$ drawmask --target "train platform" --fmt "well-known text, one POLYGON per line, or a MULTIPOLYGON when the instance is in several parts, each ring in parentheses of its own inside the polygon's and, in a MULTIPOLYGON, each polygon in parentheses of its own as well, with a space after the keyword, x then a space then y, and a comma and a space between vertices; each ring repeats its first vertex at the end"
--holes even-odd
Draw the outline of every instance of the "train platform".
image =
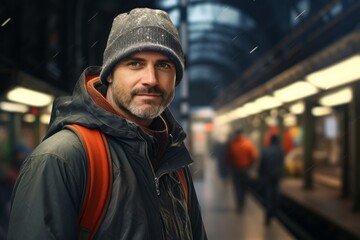
POLYGON ((236 209, 231 181, 219 178, 216 172, 216 162, 209 157, 204 163, 204 175, 202 180, 195 180, 195 185, 202 211, 203 219, 209 240, 235 240, 239 239, 250 240, 268 240, 275 239, 288 240, 295 239, 276 218, 267 227, 264 223, 264 210, 260 204, 255 200, 251 194, 247 194, 245 209, 239 214, 236 209))
POLYGON ((341 239, 360 239, 360 212, 352 212, 352 202, 348 199, 341 197, 341 193, 337 190, 321 185, 314 185, 313 189, 309 190, 305 190, 303 187, 303 181, 300 179, 284 179, 281 183, 281 188, 283 196, 289 201, 291 201, 299 206, 305 214, 311 215, 313 219, 317 218, 316 222, 322 222, 329 232, 336 232, 342 236, 341 239))

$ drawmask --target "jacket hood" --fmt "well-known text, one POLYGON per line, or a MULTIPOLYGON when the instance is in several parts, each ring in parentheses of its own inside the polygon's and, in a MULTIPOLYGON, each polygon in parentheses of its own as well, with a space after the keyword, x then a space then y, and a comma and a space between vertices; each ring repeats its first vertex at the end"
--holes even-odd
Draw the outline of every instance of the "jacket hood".
MULTIPOLYGON (((133 138, 140 127, 133 123, 117 115, 107 111, 96 104, 89 94, 86 88, 86 84, 89 80, 99 76, 102 67, 93 66, 84 70, 74 88, 72 96, 61 97, 56 99, 53 104, 49 129, 45 137, 45 139, 62 129, 65 125, 74 123, 85 126, 89 128, 99 128, 104 134, 119 137, 128 137, 133 138)), ((186 135, 182 128, 173 117, 169 109, 167 109, 161 114, 168 126, 169 134, 172 138, 172 143, 180 142, 184 139, 186 135)))

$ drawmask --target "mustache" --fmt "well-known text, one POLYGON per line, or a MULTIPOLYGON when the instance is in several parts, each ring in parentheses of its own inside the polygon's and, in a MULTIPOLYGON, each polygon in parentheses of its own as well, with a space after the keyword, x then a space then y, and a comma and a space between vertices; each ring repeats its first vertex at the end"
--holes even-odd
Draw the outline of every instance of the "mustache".
POLYGON ((153 93, 160 94, 162 96, 164 95, 164 91, 160 88, 156 86, 154 87, 146 88, 148 87, 138 88, 131 91, 131 95, 134 96, 138 94, 149 94, 153 93))

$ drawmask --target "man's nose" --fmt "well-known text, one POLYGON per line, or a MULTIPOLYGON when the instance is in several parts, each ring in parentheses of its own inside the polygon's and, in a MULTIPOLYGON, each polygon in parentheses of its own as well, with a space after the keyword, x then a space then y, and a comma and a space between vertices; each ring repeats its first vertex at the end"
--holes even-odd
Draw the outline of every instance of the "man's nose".
POLYGON ((156 70, 154 66, 149 66, 146 68, 146 72, 144 77, 143 82, 145 85, 154 86, 158 84, 158 82, 156 70))

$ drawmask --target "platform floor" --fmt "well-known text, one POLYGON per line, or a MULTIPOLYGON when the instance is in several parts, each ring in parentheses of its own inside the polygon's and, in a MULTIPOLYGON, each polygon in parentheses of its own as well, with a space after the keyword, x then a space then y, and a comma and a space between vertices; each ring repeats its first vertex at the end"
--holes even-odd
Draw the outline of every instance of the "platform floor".
POLYGON ((239 239, 246 240, 287 240, 294 239, 286 229, 274 218, 269 227, 264 226, 264 212, 262 207, 254 199, 251 195, 248 195, 246 201, 246 206, 243 212, 239 213, 236 212, 233 190, 230 180, 223 181, 217 174, 215 161, 209 158, 204 161, 204 176, 203 180, 195 180, 195 185, 202 211, 203 219, 205 227, 209 240, 235 240, 239 239))
POLYGON ((341 194, 339 191, 319 185, 314 185, 312 190, 305 190, 303 187, 303 181, 300 179, 285 179, 281 181, 282 193, 287 197, 293 201, 296 202, 305 208, 313 212, 347 232, 348 232, 360 239, 360 212, 352 212, 352 202, 348 199, 341 198, 341 194))

